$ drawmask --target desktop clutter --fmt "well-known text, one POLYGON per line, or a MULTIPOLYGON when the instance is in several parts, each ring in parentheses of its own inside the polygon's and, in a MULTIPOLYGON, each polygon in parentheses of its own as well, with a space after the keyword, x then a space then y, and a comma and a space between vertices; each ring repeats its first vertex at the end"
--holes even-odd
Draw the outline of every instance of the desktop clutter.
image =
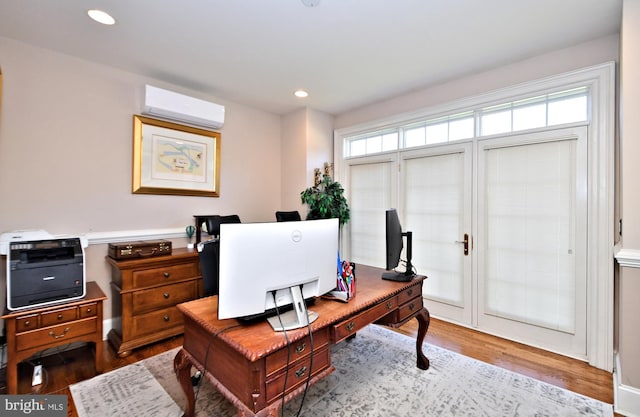
POLYGON ((341 261, 340 257, 338 254, 337 269, 337 274, 336 289, 325 295, 324 298, 347 302, 355 297, 356 291, 355 263, 347 261, 341 261))

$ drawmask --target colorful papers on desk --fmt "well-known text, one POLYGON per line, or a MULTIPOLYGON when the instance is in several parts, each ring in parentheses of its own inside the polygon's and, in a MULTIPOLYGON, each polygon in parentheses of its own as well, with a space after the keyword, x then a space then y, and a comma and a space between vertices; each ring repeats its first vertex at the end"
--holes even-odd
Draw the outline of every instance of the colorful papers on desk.
POLYGON ((348 261, 344 261, 340 262, 340 259, 338 264, 337 285, 337 291, 344 292, 346 296, 346 302, 355 296, 356 287, 355 278, 355 264, 348 261))

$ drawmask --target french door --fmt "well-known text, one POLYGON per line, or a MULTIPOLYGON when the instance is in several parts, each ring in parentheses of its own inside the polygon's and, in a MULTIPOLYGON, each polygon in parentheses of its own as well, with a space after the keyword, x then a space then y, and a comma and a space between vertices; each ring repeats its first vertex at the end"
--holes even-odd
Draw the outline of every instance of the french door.
POLYGON ((413 232, 413 263, 419 273, 436 279, 427 279, 423 286, 423 296, 430 300, 429 309, 433 315, 447 318, 470 325, 473 319, 472 266, 471 258, 472 194, 472 142, 416 150, 402 153, 400 166, 401 180, 400 212, 403 213, 403 227, 413 232))
POLYGON ((433 315, 505 337, 576 357, 586 358, 586 229, 587 127, 578 127, 406 150, 393 155, 366 159, 348 165, 347 173, 350 204, 352 212, 349 236, 349 254, 354 261, 379 266, 384 258, 384 208, 398 208, 403 229, 413 231, 413 263, 419 273, 428 276, 423 288, 427 306, 433 315))
POLYGON ((477 325, 480 329, 572 356, 586 359, 587 334, 586 330, 587 282, 587 127, 579 127, 479 141, 478 149, 477 288, 478 311, 477 325))

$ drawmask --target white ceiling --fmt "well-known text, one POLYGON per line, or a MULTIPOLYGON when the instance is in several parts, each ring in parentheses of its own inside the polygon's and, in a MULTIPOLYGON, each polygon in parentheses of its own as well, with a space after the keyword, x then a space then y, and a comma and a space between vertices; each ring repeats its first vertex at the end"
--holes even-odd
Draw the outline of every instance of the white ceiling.
POLYGON ((0 0, 0 36, 17 40, 126 70, 215 96, 281 114, 306 106, 332 114, 339 114, 366 104, 550 51, 619 32, 622 0, 323 0, 315 7, 307 7, 298 0, 0 0), (85 15, 88 8, 104 9, 117 19, 116 25, 108 27, 93 22, 85 15), (293 97, 296 88, 306 88, 311 95, 303 100, 293 97))

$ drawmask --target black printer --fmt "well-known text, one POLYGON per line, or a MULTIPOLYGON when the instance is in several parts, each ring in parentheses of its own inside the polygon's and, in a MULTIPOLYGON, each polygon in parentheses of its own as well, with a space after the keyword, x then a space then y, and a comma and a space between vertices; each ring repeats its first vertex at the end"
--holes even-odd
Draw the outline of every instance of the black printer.
POLYGON ((22 240, 10 240, 6 242, 7 266, 7 309, 16 310, 52 304, 84 297, 86 292, 84 258, 84 250, 80 237, 51 237, 49 238, 22 240))

